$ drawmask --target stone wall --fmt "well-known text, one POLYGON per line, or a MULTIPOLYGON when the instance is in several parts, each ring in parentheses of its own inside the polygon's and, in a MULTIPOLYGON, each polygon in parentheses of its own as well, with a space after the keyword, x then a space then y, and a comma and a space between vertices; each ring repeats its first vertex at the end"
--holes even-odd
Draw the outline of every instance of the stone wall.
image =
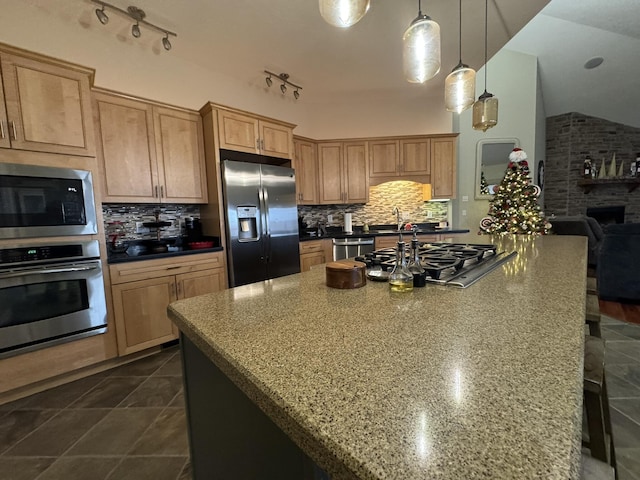
POLYGON ((589 155, 597 169, 602 169, 603 159, 608 172, 614 153, 618 169, 622 163, 623 175, 630 175, 630 165, 640 151, 640 129, 573 112, 548 118, 546 122, 546 147, 544 197, 544 210, 546 215, 573 215, 586 214, 586 208, 625 205, 625 222, 640 222, 640 188, 632 192, 628 192, 628 186, 623 184, 597 185, 587 195, 576 183, 581 179, 585 157, 589 155))

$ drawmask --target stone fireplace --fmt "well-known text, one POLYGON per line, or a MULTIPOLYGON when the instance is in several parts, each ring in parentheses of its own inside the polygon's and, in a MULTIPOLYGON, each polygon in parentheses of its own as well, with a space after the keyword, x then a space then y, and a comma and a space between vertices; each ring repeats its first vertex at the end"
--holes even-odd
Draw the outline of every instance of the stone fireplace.
POLYGON ((544 200, 544 210, 546 215, 583 215, 590 211, 601 217, 600 223, 631 222, 640 222, 640 188, 633 190, 628 184, 615 182, 595 185, 589 190, 579 186, 578 182, 582 177, 583 166, 586 156, 590 157, 597 168, 601 168, 603 159, 608 172, 615 152, 617 172, 622 162, 622 171, 624 175, 630 175, 630 165, 640 151, 640 129, 577 113, 569 113, 546 118, 546 146, 544 200))
POLYGON ((586 215, 595 219, 602 225, 606 225, 614 223, 624 223, 625 213, 625 208, 624 204, 619 206, 588 207, 586 210, 586 215))

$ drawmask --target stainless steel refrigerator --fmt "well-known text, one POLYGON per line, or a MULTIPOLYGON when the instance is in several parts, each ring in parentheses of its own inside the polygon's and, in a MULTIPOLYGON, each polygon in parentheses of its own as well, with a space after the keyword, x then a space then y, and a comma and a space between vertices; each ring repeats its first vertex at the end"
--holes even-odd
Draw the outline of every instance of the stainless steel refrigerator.
POLYGON ((299 255, 299 242, 294 170, 286 167, 226 160, 223 158, 222 167, 224 208, 225 212, 229 277, 229 285, 233 287, 300 272, 299 255))

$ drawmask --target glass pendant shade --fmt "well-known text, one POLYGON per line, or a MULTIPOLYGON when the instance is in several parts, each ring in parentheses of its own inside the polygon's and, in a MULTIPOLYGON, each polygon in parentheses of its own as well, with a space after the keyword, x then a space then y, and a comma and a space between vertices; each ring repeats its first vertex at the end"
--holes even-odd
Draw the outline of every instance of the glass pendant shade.
POLYGON ((445 81, 445 106, 447 111, 460 113, 473 105, 475 98, 475 84, 476 74, 475 70, 460 62, 447 77, 445 81))
POLYGON ((326 22, 336 27, 347 28, 357 23, 368 12, 370 5, 370 0, 319 0, 319 6, 320 14, 326 22))
POLYGON ((406 80, 412 83, 423 83, 431 79, 440 71, 441 63, 441 51, 440 28, 438 24, 426 15, 419 15, 406 30, 403 37, 403 62, 404 72, 406 80))
POLYGON ((481 130, 484 132, 488 129, 496 125, 498 121, 498 99, 485 90, 484 92, 473 105, 473 129, 477 130, 481 130))

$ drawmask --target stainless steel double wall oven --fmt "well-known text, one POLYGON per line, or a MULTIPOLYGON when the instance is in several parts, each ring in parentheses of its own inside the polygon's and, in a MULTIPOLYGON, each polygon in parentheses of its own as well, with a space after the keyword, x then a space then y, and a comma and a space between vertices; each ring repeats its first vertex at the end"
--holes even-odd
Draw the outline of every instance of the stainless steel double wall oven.
POLYGON ((100 333, 106 332, 106 304, 98 241, 86 236, 98 234, 91 172, 83 170, 4 163, 0 163, 0 239, 4 240, 0 248, 0 358, 100 333), (71 239, 65 242, 42 242, 46 237, 63 237, 71 239))

